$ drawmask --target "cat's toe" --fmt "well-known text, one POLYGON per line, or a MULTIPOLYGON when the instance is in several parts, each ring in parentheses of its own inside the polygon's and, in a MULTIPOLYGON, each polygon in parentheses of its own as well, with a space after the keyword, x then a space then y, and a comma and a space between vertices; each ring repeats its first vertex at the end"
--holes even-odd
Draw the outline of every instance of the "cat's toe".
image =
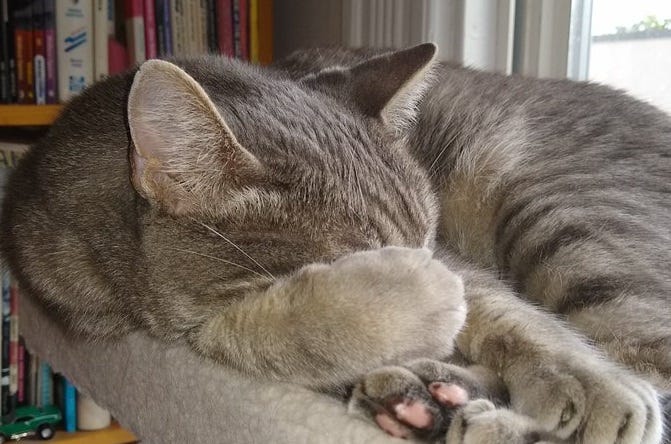
POLYGON ((440 381, 436 381, 429 384, 428 389, 435 400, 441 404, 450 407, 458 407, 467 403, 469 399, 469 392, 463 387, 453 383, 447 383, 440 381))
POLYGON ((441 394, 445 400, 440 402, 426 384, 408 369, 401 367, 384 367, 368 374, 360 384, 355 387, 350 402, 350 412, 373 418, 380 428, 393 436, 406 438, 410 437, 429 439, 437 437, 445 433, 450 422, 454 409, 465 396, 460 390, 434 385, 434 392, 441 394))

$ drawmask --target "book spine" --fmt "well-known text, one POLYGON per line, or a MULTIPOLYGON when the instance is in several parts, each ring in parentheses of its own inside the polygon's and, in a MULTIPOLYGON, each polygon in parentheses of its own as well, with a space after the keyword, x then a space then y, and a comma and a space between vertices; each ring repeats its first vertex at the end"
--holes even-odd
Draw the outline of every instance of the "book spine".
POLYGON ((234 55, 235 57, 240 58, 242 57, 241 39, 240 30, 240 0, 232 0, 232 21, 233 33, 234 55))
POLYGON ((96 81, 101 80, 109 75, 109 46, 108 42, 109 38, 108 22, 109 12, 109 2, 114 0, 94 0, 94 24, 93 28, 94 34, 94 76, 96 81))
POLYGON ((258 12, 259 5, 258 0, 248 0, 249 10, 248 32, 249 38, 249 60, 254 63, 259 63, 259 10, 258 12))
POLYGON ((94 78, 92 30, 93 24, 93 0, 57 0, 56 6, 57 53, 58 81, 59 87, 58 92, 60 100, 65 101, 84 90, 86 86, 91 84, 94 78))
POLYGON ((259 13, 258 19, 259 63, 266 65, 272 63, 273 59, 273 0, 258 0, 259 2, 258 15, 259 13))
POLYGON ((29 354, 29 369, 28 374, 29 378, 28 383, 28 390, 27 397, 29 405, 37 406, 39 402, 39 390, 40 388, 38 384, 39 366, 39 360, 37 356, 33 354, 29 354))
POLYGON ((219 53, 217 29, 217 23, 218 21, 216 0, 206 0, 206 21, 207 43, 207 48, 209 53, 214 54, 219 53))
POLYGON ((46 104, 46 50, 44 16, 44 12, 45 0, 34 0, 32 14, 33 22, 33 56, 34 78, 35 104, 46 104))
POLYGON ((35 103, 33 84, 33 59, 32 14, 32 2, 28 1, 13 9, 14 29, 14 37, 16 61, 16 73, 18 93, 18 103, 27 104, 35 103))
POLYGON ((231 0, 217 0, 217 34, 219 50, 221 54, 231 57, 235 56, 233 37, 233 17, 232 12, 233 6, 231 0))
POLYGON ((10 102, 14 103, 18 102, 18 85, 16 65, 15 27, 15 23, 13 19, 13 12, 15 7, 12 1, 9 0, 7 32, 8 61, 9 81, 9 92, 10 102))
POLYGON ((184 25, 184 0, 171 0, 171 21, 173 49, 173 55, 180 56, 185 54, 184 25))
POLYGON ((64 376, 62 379, 63 383, 64 409, 64 424, 66 432, 75 432, 77 428, 77 423, 76 414, 77 410, 76 401, 76 388, 64 376))
POLYGON ((10 278, 10 351, 9 361, 10 365, 9 372, 10 377, 9 394, 10 410, 14 411, 17 405, 18 387, 18 372, 19 350, 19 301, 18 288, 16 282, 10 278))
POLYGON ((183 29, 184 39, 185 43, 184 50, 187 55, 191 54, 195 51, 194 38, 193 7, 192 2, 194 0, 182 0, 184 14, 183 21, 183 29))
POLYGON ((243 60, 249 60, 249 5, 248 0, 239 0, 239 21, 238 19, 239 32, 240 58, 243 60))
POLYGON ((5 268, 2 271, 2 356, 0 398, 1 396, 0 409, 3 418, 10 414, 10 362, 10 317, 11 313, 10 308, 10 282, 9 273, 5 268))
POLYGON ((9 72, 9 37, 8 33, 9 23, 9 0, 0 0, 0 102, 5 103, 11 103, 9 72))
POLYGON ((46 90, 46 103, 50 104, 54 104, 58 102, 57 89, 58 91, 57 74, 56 45, 56 29, 55 0, 44 0, 44 31, 45 53, 46 90))
POLYGON ((163 3, 164 3, 162 19, 164 28, 165 42, 165 55, 170 56, 174 54, 174 46, 172 26, 171 2, 175 0, 164 0, 163 3))
POLYGON ((129 52, 129 60, 131 65, 139 64, 146 60, 144 34, 143 0, 125 0, 125 19, 126 27, 127 45, 129 52))
POLYGON ((199 25, 199 44, 201 53, 205 53, 209 52, 208 33, 208 20, 207 15, 208 11, 207 6, 207 0, 200 0, 198 9, 199 13, 198 17, 199 25))
POLYGON ((39 367, 39 376, 38 374, 39 382, 39 403, 38 401, 39 406, 43 407, 54 404, 53 395, 53 376, 51 368, 48 364, 44 362, 40 362, 39 367))
POLYGON ((18 363, 18 384, 17 401, 19 405, 26 405, 27 395, 27 379, 29 362, 24 340, 21 336, 19 340, 18 363))
POLYGON ((157 49, 157 37, 155 5, 154 0, 144 0, 144 28, 145 54, 147 59, 151 59, 156 58, 158 54, 157 49))

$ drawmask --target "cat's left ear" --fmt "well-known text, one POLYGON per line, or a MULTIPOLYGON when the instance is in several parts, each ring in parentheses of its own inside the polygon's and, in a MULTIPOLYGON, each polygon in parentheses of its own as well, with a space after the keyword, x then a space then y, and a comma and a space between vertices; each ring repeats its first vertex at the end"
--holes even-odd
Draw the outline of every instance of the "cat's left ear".
POLYGON ((366 116, 380 119, 387 125, 399 130, 414 120, 418 102, 431 84, 431 74, 437 51, 436 44, 428 43, 406 49, 392 52, 371 58, 350 68, 328 68, 304 80, 308 83, 341 97, 354 106, 366 116))

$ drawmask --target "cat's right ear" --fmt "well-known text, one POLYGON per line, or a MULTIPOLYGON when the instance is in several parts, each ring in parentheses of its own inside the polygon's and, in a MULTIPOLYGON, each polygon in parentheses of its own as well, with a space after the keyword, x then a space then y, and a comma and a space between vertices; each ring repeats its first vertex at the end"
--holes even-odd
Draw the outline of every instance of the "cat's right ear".
POLYGON ((159 205, 173 215, 184 215, 210 209, 225 196, 228 190, 242 186, 260 177, 262 168, 260 162, 238 142, 214 104, 200 84, 178 66, 163 60, 151 60, 142 64, 136 74, 129 94, 127 110, 130 133, 133 144, 130 158, 132 169, 132 182, 137 192, 152 203, 159 205))
POLYGON ((338 67, 328 68, 316 74, 306 77, 302 81, 311 86, 333 95, 352 105, 360 112, 366 116, 379 119, 386 125, 397 131, 401 131, 416 118, 417 104, 431 83, 437 48, 433 43, 426 43, 417 46, 376 56, 348 68, 338 67))

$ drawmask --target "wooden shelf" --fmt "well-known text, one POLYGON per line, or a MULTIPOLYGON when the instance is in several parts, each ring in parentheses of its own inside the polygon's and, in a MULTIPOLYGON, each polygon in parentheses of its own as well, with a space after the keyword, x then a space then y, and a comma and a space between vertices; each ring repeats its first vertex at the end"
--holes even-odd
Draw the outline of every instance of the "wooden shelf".
POLYGON ((62 108, 62 105, 0 105, 0 126, 42 126, 52 124, 62 108))
POLYGON ((106 429, 88 432, 82 431, 72 433, 68 433, 62 430, 57 430, 53 439, 48 441, 29 439, 20 440, 20 443, 25 444, 51 443, 70 444, 126 444, 138 442, 138 439, 130 432, 124 429, 117 424, 114 424, 106 429))

